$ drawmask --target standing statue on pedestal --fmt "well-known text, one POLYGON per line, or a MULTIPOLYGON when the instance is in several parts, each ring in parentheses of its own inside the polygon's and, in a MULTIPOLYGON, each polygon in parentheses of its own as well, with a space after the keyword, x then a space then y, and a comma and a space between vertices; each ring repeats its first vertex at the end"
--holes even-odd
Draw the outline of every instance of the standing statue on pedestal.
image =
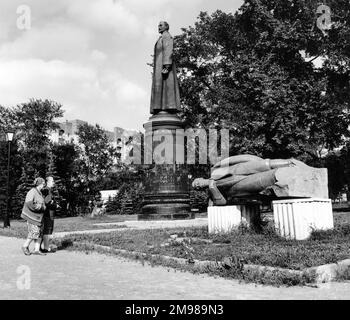
POLYGON ((145 143, 145 156, 147 162, 152 164, 153 168, 147 172, 144 184, 145 188, 143 200, 142 213, 138 215, 138 220, 186 219, 195 217, 190 209, 189 183, 186 165, 176 163, 175 159, 182 158, 181 148, 176 147, 177 143, 181 143, 181 140, 177 141, 176 130, 184 128, 184 123, 177 114, 181 110, 180 105, 180 97, 178 80, 176 74, 176 68, 173 59, 174 40, 169 33, 169 24, 163 20, 158 26, 158 30, 161 35, 155 45, 154 49, 153 72, 150 110, 151 116, 146 124, 144 124, 145 132, 145 141, 150 141, 145 143), (156 148, 163 143, 153 137, 157 134, 163 134, 166 143, 170 143, 165 147, 173 150, 172 160, 161 163, 157 163, 154 155, 156 148))
POLYGON ((169 25, 166 21, 159 22, 158 30, 161 35, 155 45, 154 52, 153 73, 150 113, 155 114, 161 111, 176 112, 180 111, 180 98, 179 87, 176 72, 176 68, 172 58, 174 41, 168 30, 169 30, 169 25))
POLYGON ((272 199, 285 198, 328 198, 328 188, 327 169, 310 167, 302 162, 295 159, 264 159, 251 155, 238 155, 223 160, 213 166, 210 179, 205 179, 201 178, 194 180, 193 187, 197 189, 205 188, 209 188, 210 198, 214 205, 221 206, 231 204, 240 198, 245 199, 264 197, 268 197, 272 199))

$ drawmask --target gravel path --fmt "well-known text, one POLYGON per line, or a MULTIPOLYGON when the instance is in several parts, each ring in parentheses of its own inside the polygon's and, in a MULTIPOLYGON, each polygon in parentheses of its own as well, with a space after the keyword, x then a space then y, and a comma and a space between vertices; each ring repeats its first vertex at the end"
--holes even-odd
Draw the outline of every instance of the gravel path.
POLYGON ((97 254, 90 254, 62 251, 44 256, 25 256, 20 249, 23 241, 19 239, 0 237, 0 299, 134 299, 138 300, 149 299, 153 300, 162 299, 206 299, 330 299, 350 299, 350 282, 325 284, 317 288, 304 287, 280 288, 250 284, 241 284, 237 281, 187 273, 161 267, 153 267, 115 257, 97 254), (30 282, 25 281, 26 272, 30 272, 30 282), (30 289, 26 289, 25 285, 30 285, 30 289))

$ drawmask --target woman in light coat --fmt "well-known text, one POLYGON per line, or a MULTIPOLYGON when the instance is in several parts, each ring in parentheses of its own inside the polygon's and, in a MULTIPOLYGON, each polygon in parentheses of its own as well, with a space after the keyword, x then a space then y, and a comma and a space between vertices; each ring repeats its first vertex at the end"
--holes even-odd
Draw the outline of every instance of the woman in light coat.
POLYGON ((36 178, 34 182, 34 187, 27 193, 24 205, 22 211, 21 217, 27 221, 28 233, 27 239, 22 248, 25 255, 30 255, 29 246, 34 239, 35 246, 33 254, 36 255, 46 255, 40 251, 40 245, 42 240, 43 232, 43 218, 45 210, 46 210, 45 201, 41 191, 45 186, 45 180, 42 178, 36 178))

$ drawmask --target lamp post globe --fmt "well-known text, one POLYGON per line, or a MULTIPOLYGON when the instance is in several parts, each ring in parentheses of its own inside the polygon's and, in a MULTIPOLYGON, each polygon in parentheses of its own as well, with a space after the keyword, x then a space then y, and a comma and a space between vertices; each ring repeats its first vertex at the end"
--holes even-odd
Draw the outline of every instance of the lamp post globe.
POLYGON ((8 142, 12 142, 14 137, 14 132, 12 131, 10 131, 6 133, 6 138, 8 142))

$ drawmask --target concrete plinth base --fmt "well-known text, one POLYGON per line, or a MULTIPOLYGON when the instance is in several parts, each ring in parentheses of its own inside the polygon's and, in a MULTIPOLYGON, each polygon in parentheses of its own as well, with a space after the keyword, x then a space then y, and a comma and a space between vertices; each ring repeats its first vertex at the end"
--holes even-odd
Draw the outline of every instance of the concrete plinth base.
POLYGON ((144 124, 145 131, 145 135, 144 139, 145 143, 144 157, 146 163, 154 165, 152 170, 148 171, 144 182, 145 190, 143 202, 142 211, 138 216, 138 220, 170 220, 193 219, 194 215, 191 213, 189 187, 188 171, 184 161, 177 163, 175 159, 184 159, 184 151, 183 140, 177 132, 178 129, 182 129, 184 125, 182 121, 176 113, 166 111, 162 111, 151 116, 148 122, 144 124), (164 159, 162 155, 164 151, 164 159))
POLYGON ((274 222, 277 232, 284 238, 296 240, 306 240, 311 234, 312 230, 326 230, 334 228, 332 207, 330 199, 323 199, 310 198, 306 199, 301 199, 285 200, 273 201, 274 222))
POLYGON ((260 219, 260 204, 246 204, 244 205, 218 206, 214 206, 208 207, 208 223, 209 233, 226 233, 231 231, 236 228, 242 223, 243 223, 249 226, 255 225, 260 219))

